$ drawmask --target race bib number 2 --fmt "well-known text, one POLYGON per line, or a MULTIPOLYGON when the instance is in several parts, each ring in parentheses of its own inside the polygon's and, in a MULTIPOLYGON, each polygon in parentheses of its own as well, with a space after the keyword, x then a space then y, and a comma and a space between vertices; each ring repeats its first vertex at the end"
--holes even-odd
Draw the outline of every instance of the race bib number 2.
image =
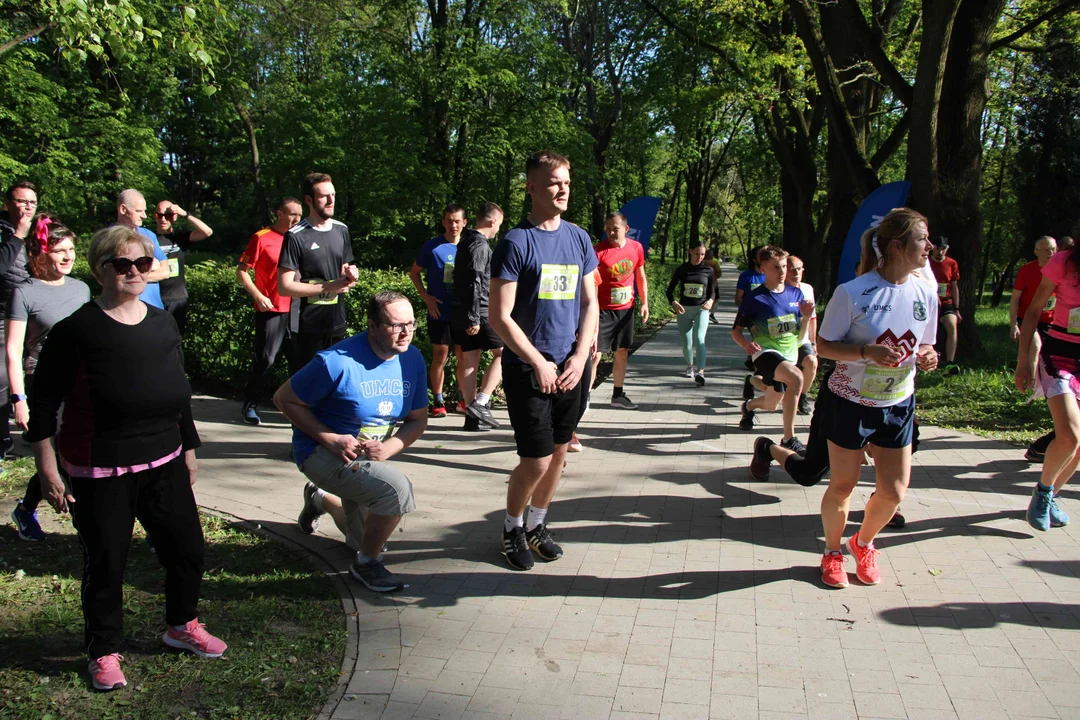
POLYGON ((576 298, 576 292, 579 285, 580 266, 576 265, 548 264, 542 264, 541 269, 539 300, 572 300, 576 298))
POLYGON ((915 366, 907 366, 895 368, 883 367, 871 364, 866 367, 860 395, 871 400, 883 401, 900 400, 910 394, 915 366))

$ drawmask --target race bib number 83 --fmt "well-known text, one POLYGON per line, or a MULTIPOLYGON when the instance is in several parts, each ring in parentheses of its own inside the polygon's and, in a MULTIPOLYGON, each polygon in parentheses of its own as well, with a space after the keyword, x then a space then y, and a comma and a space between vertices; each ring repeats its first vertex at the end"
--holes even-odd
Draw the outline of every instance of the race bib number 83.
POLYGON ((884 401, 899 400, 904 398, 910 393, 915 366, 907 366, 896 368, 883 367, 871 364, 866 367, 860 395, 871 400, 884 401))
POLYGON ((541 268, 539 299, 544 300, 575 300, 577 289, 579 285, 580 266, 576 265, 548 264, 543 264, 541 268))

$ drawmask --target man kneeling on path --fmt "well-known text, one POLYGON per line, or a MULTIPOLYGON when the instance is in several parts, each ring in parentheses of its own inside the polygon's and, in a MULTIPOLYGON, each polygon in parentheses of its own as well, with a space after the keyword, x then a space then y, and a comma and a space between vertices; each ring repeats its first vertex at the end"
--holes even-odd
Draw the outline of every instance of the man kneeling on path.
POLYGON ((320 513, 329 512, 351 547, 360 546, 349 572, 374 592, 388 592, 400 589, 403 584, 380 563, 380 552, 404 514, 415 510, 412 485, 405 475, 385 462, 415 442, 427 427, 426 367, 420 352, 410 345, 416 325, 412 306, 405 296, 395 291, 381 291, 369 301, 367 330, 320 352, 275 393, 274 403, 293 424, 293 456, 300 470, 310 481, 304 491, 305 515, 311 528, 320 513), (400 420, 402 424, 395 435, 392 430, 400 420))

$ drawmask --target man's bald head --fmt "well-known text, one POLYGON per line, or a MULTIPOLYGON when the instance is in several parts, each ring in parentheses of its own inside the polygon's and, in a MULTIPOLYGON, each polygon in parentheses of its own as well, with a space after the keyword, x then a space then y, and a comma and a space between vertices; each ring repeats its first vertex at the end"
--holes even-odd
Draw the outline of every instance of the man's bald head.
POLYGON ((141 227, 146 217, 147 213, 145 198, 140 191, 131 188, 123 190, 119 195, 117 202, 117 223, 134 228, 141 227))

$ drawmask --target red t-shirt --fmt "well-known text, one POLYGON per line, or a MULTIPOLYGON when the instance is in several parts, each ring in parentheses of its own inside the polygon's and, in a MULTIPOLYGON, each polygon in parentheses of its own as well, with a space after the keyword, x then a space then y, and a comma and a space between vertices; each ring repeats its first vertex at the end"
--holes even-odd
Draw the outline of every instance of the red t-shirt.
MULTIPOLYGON (((1026 264, 1019 269, 1014 284, 1014 291, 1020 291, 1017 319, 1022 321, 1039 286, 1043 277, 1042 269, 1036 259, 1026 264)), ((1053 320, 1053 312, 1056 301, 1056 295, 1051 295, 1039 318, 1039 324, 1050 324, 1053 320)))
POLYGON ((594 246, 598 261, 598 301, 600 310, 621 310, 633 307, 634 301, 634 281, 637 268, 644 266, 645 260, 642 244, 629 238, 621 248, 606 239, 594 246))
MULTIPOLYGON (((277 278, 278 264, 283 242, 284 236, 271 228, 264 228, 253 235, 238 261, 255 269, 255 285, 260 292, 272 301, 273 305, 271 312, 289 312, 291 303, 291 297, 279 295, 277 278)), ((261 309, 256 305, 256 312, 261 309)))
POLYGON ((960 273, 957 262, 953 259, 946 256, 941 263, 935 261, 931 258, 930 262, 932 271, 937 281, 938 287, 938 296, 941 304, 955 304, 955 300, 951 295, 951 283, 959 280, 960 273))

